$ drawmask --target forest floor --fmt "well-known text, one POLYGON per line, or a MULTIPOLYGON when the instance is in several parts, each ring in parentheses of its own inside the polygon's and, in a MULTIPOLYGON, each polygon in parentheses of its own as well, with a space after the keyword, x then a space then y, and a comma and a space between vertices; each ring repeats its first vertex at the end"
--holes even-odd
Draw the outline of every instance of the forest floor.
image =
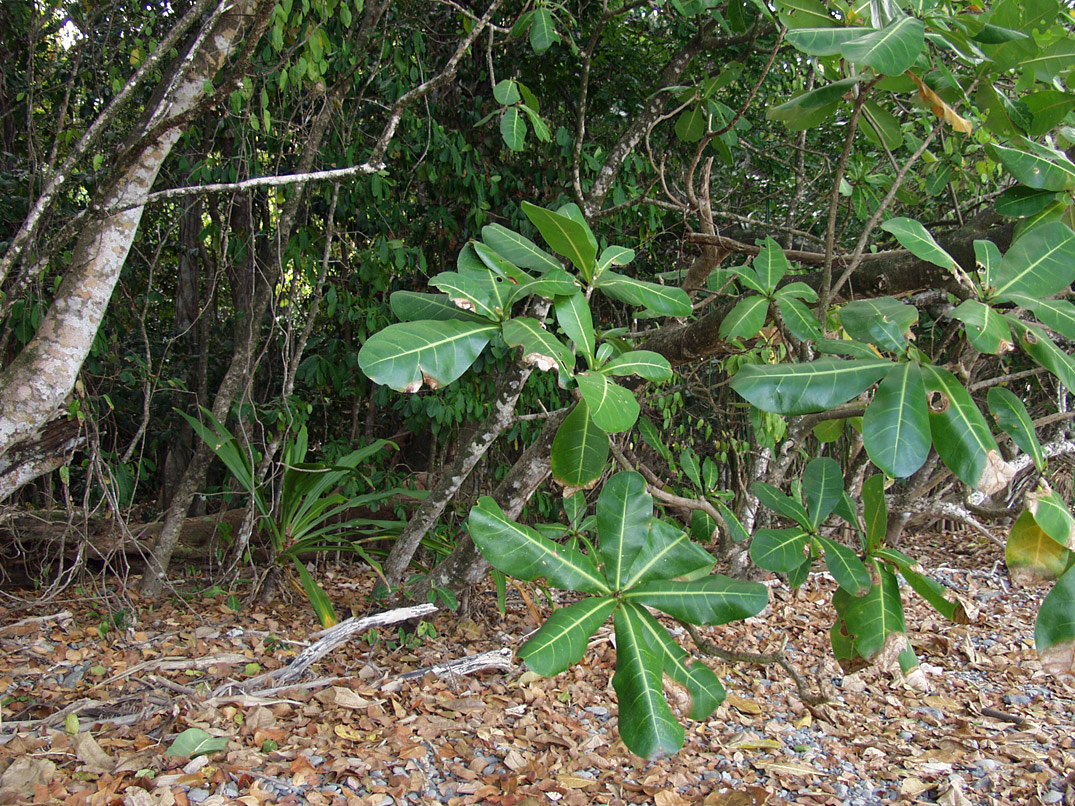
MULTIPOLYGON (((7 601, 0 613, 0 691, 4 693, 0 740, 0 803, 128 804, 132 806, 244 803, 396 806, 431 803, 512 806, 619 804, 746 806, 761 804, 1075 804, 1075 685, 1044 675, 1033 650, 1033 623, 1044 590, 1011 589, 998 547, 971 537, 930 535, 911 547, 927 568, 979 610, 971 625, 949 624, 904 588, 910 638, 923 664, 925 691, 876 668, 845 677, 833 661, 828 642, 832 580, 816 574, 796 593, 776 584, 769 609, 746 622, 703 631, 716 645, 739 651, 767 652, 782 646, 813 689, 830 697, 826 705, 807 707, 782 668, 710 661, 728 689, 727 701, 705 722, 688 722, 685 748, 674 757, 648 763, 631 756, 617 738, 611 627, 597 632, 582 664, 555 678, 539 678, 520 667, 445 678, 399 675, 484 650, 518 647, 548 611, 539 593, 531 610, 515 592, 501 618, 493 590, 478 593, 471 619, 440 611, 429 619, 437 634, 401 641, 394 627, 347 641, 323 658, 293 687, 265 697, 236 692, 209 698, 206 692, 284 666, 317 637, 318 625, 301 596, 266 607, 217 597, 173 597, 150 606, 112 581, 111 601, 127 604, 111 611, 86 589, 38 608, 7 601), (191 758, 166 754, 176 736, 190 727, 219 738, 220 751, 191 758)), ((350 580, 329 568, 321 572, 338 610, 367 614, 370 579, 350 580)), ((668 685, 673 708, 683 714, 686 696, 668 685)))

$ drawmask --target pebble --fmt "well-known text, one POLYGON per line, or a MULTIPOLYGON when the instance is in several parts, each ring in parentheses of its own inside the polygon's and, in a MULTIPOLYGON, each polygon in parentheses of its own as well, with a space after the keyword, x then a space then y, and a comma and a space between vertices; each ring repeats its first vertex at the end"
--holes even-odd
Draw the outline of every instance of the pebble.
POLYGON ((311 754, 308 756, 308 760, 311 766, 317 766, 323 763, 326 757, 319 755, 311 754))
POLYGON ((1025 706, 1031 704, 1031 697, 1021 694, 1007 694, 1002 697, 1003 702, 1008 705, 1017 706, 1025 706))
POLYGON ((209 796, 209 791, 200 787, 190 789, 187 793, 187 797, 189 801, 196 803, 200 803, 206 800, 209 796))
POLYGON ((1061 801, 1063 797, 1063 793, 1056 790, 1050 790, 1042 795, 1041 796, 1042 803, 1048 804, 1057 803, 1061 801))
POLYGON ((222 794, 226 797, 234 799, 239 797, 239 793, 238 785, 234 782, 228 782, 223 785, 222 794))
POLYGON ((910 731, 904 730, 898 733, 898 737, 904 741, 910 741, 914 739, 914 733, 910 731))
POLYGON ((590 705, 592 706, 587 706, 585 710, 599 717, 603 717, 608 716, 609 712, 607 707, 599 705, 590 705))
POLYGON ((1000 763, 994 759, 984 758, 974 762, 974 766, 982 770, 991 771, 1000 767, 1000 763))

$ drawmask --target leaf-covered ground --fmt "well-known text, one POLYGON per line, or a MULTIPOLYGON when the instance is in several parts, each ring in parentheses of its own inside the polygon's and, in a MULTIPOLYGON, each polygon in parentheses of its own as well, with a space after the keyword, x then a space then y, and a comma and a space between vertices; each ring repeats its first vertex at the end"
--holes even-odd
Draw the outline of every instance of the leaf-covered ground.
MULTIPOLYGON (((920 558, 932 557, 936 577, 961 593, 979 611, 972 625, 948 624, 905 590, 909 624, 929 689, 919 690, 877 668, 844 677, 827 648, 832 581, 815 574, 798 593, 775 584, 771 608, 745 623, 704 631, 719 647, 764 653, 780 647, 830 703, 807 708, 782 669, 710 661, 727 685, 729 698, 708 721, 688 724, 686 747, 675 757, 648 764, 630 756, 615 735, 614 652, 608 627, 596 634, 583 664, 554 679, 537 678, 520 667, 466 676, 399 676, 484 650, 518 646, 548 610, 543 598, 512 592, 506 617, 498 615, 492 590, 476 596, 472 620, 441 612, 430 620, 438 634, 401 645, 389 627, 374 640, 351 640, 323 659, 293 688, 257 698, 237 691, 206 699, 206 692, 286 665, 319 631, 302 599, 230 609, 227 597, 175 599, 153 606, 114 590, 115 611, 84 595, 35 609, 11 603, 0 619, 0 691, 4 691, 0 760, 0 803, 143 804, 295 803, 328 804, 568 804, 813 804, 938 803, 1075 803, 1075 685, 1043 675, 1033 649, 1033 618, 1044 591, 1011 588, 994 547, 952 550, 969 538, 932 537, 913 547, 920 558), (225 750, 192 760, 165 752, 178 734, 193 726, 222 739, 225 750)), ((339 570, 327 584, 340 610, 368 613, 367 579, 347 580, 339 570)), ((685 694, 669 689, 676 710, 686 712, 685 694)))

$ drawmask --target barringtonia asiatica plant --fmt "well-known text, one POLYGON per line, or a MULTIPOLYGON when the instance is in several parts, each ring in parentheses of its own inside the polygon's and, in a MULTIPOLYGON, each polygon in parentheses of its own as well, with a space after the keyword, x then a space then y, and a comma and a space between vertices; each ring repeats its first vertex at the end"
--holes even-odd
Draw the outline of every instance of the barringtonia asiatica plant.
POLYGON ((551 587, 588 595, 556 611, 517 653, 532 671, 549 676, 558 674, 583 658, 590 636, 612 616, 616 635, 617 666, 613 681, 619 704, 619 732, 627 748, 647 760, 676 752, 683 746, 684 729, 669 708, 663 689, 663 675, 686 687, 692 698, 691 719, 706 719, 725 698, 724 688, 709 666, 693 661, 652 613, 650 607, 693 625, 718 625, 756 615, 769 603, 765 585, 710 573, 715 559, 677 527, 653 516, 653 503, 642 476, 630 470, 613 476, 603 487, 596 503, 597 546, 585 545, 585 552, 555 543, 529 527, 508 519, 493 499, 484 496, 470 513, 468 524, 473 541, 496 569, 522 580, 543 579, 551 587))

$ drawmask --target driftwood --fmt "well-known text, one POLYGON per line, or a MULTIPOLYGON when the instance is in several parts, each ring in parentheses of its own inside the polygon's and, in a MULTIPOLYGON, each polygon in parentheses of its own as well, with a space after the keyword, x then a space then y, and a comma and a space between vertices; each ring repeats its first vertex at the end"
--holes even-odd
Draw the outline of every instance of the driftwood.
POLYGON ((278 689, 301 678, 310 666, 353 636, 362 634, 369 630, 429 615, 438 609, 435 605, 426 603, 392 610, 366 617, 349 619, 325 631, 319 640, 305 649, 289 665, 239 683, 228 683, 214 691, 212 697, 220 696, 237 689, 248 693, 274 687, 278 689))

